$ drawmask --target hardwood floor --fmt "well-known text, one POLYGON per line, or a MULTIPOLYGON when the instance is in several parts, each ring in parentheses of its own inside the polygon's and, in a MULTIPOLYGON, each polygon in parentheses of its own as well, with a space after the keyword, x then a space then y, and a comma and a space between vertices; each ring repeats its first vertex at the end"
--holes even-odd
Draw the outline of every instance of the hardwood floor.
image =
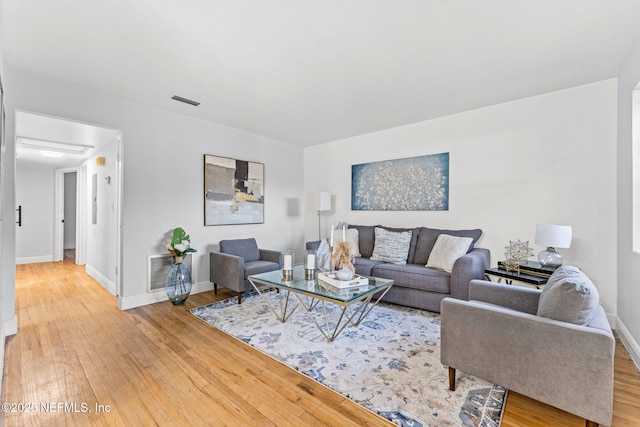
MULTIPOLYGON (((3 388, 3 402, 23 404, 19 409, 34 409, 31 413, 4 412, 5 426, 34 426, 203 425, 354 426, 390 424, 347 399, 241 343, 190 315, 188 309, 231 296, 223 288, 217 297, 210 292, 190 296, 185 305, 176 307, 166 302, 125 311, 116 309, 116 299, 84 273, 84 269, 69 262, 17 265, 17 307, 19 334, 7 339, 3 388)), ((640 375, 622 346, 618 345, 616 356, 614 426, 640 425, 640 375)), ((510 392, 502 426, 583 426, 584 420, 510 392)))

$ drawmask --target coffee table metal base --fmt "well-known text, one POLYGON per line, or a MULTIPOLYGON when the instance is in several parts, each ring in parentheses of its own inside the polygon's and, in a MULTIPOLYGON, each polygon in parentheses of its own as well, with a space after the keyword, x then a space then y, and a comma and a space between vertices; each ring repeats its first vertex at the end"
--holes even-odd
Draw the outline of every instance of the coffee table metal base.
POLYGON ((322 297, 308 295, 302 292, 291 291, 280 287, 278 308, 276 309, 263 294, 263 291, 273 289, 273 287, 263 286, 261 291, 260 287, 250 280, 250 282, 275 316, 282 323, 286 322, 298 307, 302 308, 320 331, 328 342, 333 341, 344 329, 347 325, 358 326, 363 320, 386 294, 391 287, 381 290, 382 294, 378 298, 374 299, 374 294, 370 295, 363 299, 355 301, 349 304, 342 304, 336 301, 320 298, 322 297), (327 312, 326 303, 342 306, 336 322, 331 322, 331 318, 327 312), (312 313, 320 306, 322 311, 319 316, 312 313), (320 317, 324 320, 320 322, 315 318, 320 317), (296 300, 295 304, 291 299, 291 295, 296 300))

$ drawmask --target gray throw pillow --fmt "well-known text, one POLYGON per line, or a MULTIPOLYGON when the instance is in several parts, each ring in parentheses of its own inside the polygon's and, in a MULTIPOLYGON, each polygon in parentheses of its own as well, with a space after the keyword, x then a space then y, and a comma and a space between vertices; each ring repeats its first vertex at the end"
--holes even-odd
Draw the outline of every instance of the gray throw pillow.
POLYGON ((380 261, 401 265, 406 265, 412 237, 412 231, 394 232, 376 226, 375 231, 375 245, 372 255, 370 259, 380 261))
POLYGON ((561 321, 582 325, 587 325, 591 320, 599 303, 599 295, 597 289, 587 276, 577 268, 572 266, 561 266, 551 275, 540 296, 537 315, 561 321))

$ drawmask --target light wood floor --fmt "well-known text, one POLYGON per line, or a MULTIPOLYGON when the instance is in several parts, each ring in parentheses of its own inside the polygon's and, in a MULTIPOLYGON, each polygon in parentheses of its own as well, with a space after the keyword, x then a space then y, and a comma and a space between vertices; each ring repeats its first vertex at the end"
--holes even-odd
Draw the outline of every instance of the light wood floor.
MULTIPOLYGON (((35 404, 36 413, 4 413, 4 426, 91 426, 257 425, 300 426, 326 425, 347 426, 390 425, 383 420, 354 403, 213 328, 189 314, 188 310, 232 295, 222 290, 217 297, 211 292, 191 296, 185 305, 176 307, 167 302, 125 311, 118 311, 115 298, 84 273, 82 268, 67 262, 23 265, 17 267, 17 307, 19 334, 7 339, 3 388, 3 402, 35 404), (102 405, 103 412, 96 412, 96 405, 102 405)), ((617 347, 615 381, 614 426, 640 425, 640 375, 622 347, 617 347)), ((584 420, 511 392, 509 396, 502 426, 583 426, 584 420)))

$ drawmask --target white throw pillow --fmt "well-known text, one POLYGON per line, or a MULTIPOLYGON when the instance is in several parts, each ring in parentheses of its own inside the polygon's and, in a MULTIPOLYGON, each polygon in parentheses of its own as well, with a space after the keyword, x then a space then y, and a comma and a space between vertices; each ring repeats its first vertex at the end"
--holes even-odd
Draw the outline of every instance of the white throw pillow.
POLYGON ((428 259, 426 267, 441 269, 450 273, 456 260, 467 253, 470 246, 473 241, 472 237, 461 237, 444 234, 440 234, 437 239, 428 259))
MULTIPOLYGON (((357 229, 353 228, 347 228, 345 231, 346 242, 349 243, 350 247, 351 255, 355 257, 360 257, 361 255, 359 251, 359 233, 357 229)), ((336 229, 334 232, 334 250, 338 245, 339 243, 343 241, 343 229, 336 229)))
POLYGON ((373 252, 370 258, 372 260, 387 262, 400 265, 405 265, 407 261, 409 251, 412 237, 412 231, 396 232, 390 231, 383 228, 375 227, 375 242, 373 252))

